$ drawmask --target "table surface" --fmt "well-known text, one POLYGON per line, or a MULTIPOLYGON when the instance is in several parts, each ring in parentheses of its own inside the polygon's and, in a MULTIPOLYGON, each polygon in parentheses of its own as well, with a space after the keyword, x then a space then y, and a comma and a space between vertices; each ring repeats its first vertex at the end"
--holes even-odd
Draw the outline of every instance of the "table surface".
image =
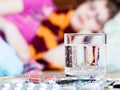
MULTIPOLYGON (((63 71, 44 71, 43 73, 38 76, 42 76, 40 77, 45 76, 51 75, 56 76, 58 78, 65 77, 65 75, 63 71)), ((24 76, 20 76, 16 77, 11 76, 5 77, 0 77, 0 83, 2 83, 2 82, 7 80, 8 81, 15 79, 27 79, 28 77, 28 75, 24 76)), ((107 78, 116 78, 120 79, 120 70, 116 70, 118 71, 107 72, 107 78)))

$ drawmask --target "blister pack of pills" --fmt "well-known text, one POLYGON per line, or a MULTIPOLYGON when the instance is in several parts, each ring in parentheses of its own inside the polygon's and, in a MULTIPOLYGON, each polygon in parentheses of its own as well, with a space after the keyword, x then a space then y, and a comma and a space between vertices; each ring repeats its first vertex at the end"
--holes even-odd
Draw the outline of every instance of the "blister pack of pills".
MULTIPOLYGON (((20 80, 20 79, 14 81, 8 82, 6 82, 0 85, 0 90, 107 90, 105 89, 104 88, 114 84, 115 86, 115 81, 113 80, 105 80, 107 81, 99 80, 96 81, 96 80, 81 79, 70 77, 59 78, 59 79, 54 76, 45 76, 41 78, 40 76, 32 75, 29 76, 29 77, 24 80, 20 80)), ((109 89, 108 87, 107 89, 109 89)))

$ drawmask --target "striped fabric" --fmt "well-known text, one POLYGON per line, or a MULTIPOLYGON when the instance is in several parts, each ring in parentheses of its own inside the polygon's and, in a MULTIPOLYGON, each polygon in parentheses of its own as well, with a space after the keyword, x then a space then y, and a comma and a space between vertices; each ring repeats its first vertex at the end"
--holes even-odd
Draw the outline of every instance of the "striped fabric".
MULTIPOLYGON (((29 46, 31 57, 39 62, 40 61, 41 63, 42 59, 42 58, 46 51, 47 51, 53 48, 62 43, 63 43, 64 39, 63 41, 64 37, 64 33, 72 33, 74 32, 72 28, 69 25, 69 19, 71 15, 73 12, 73 10, 67 11, 67 10, 65 11, 58 11, 52 14, 49 18, 49 19, 46 20, 42 22, 42 24, 39 28, 36 35, 32 41, 30 42, 29 46)), ((48 63, 47 65, 49 65, 48 63)), ((43 61, 44 63, 44 60, 43 61)))

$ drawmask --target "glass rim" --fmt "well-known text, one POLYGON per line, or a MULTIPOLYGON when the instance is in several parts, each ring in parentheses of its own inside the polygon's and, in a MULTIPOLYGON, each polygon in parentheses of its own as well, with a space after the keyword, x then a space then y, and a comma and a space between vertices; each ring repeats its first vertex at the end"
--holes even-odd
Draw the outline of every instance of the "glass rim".
POLYGON ((106 33, 64 33, 64 35, 106 35, 106 33))

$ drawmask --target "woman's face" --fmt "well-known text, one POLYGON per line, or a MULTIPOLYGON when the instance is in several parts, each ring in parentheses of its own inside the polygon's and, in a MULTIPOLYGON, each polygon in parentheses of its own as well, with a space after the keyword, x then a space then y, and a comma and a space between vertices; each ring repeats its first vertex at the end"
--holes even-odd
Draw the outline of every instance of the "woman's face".
POLYGON ((86 2, 79 6, 75 11, 71 17, 70 20, 72 26, 76 31, 77 32, 81 31, 79 30, 85 30, 83 29, 90 30, 92 31, 90 32, 99 32, 96 30, 100 30, 104 24, 109 18, 109 10, 106 6, 107 2, 107 0, 95 0, 97 1, 90 2, 86 2))

